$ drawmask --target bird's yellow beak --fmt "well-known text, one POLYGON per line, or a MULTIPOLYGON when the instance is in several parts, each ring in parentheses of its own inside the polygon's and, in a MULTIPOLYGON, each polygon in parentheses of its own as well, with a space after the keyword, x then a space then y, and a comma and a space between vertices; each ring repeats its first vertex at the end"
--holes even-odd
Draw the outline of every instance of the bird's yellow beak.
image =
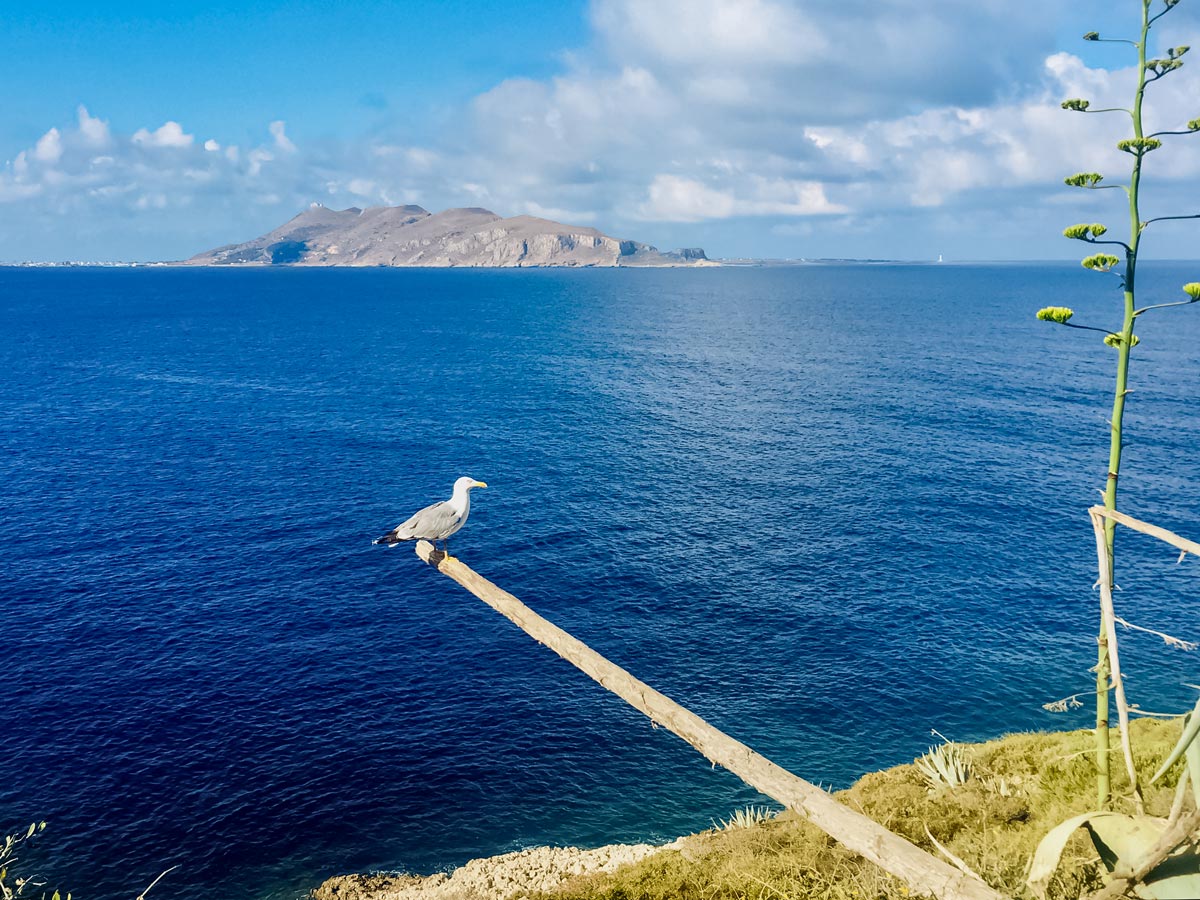
POLYGON ((474 481, 474 487, 486 488, 489 486, 485 482, 479 481, 474 481))

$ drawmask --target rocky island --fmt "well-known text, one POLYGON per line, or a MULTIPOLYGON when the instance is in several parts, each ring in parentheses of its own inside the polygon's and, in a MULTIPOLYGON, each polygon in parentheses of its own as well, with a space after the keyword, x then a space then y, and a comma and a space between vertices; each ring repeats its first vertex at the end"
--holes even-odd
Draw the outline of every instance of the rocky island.
POLYGON ((650 267, 714 265, 700 248, 664 252, 641 242, 612 238, 593 228, 568 225, 527 215, 504 218, 483 208, 460 208, 431 213, 417 205, 332 210, 316 202, 287 223, 255 239, 202 252, 180 264, 210 266, 241 265, 447 267, 627 266, 650 267))

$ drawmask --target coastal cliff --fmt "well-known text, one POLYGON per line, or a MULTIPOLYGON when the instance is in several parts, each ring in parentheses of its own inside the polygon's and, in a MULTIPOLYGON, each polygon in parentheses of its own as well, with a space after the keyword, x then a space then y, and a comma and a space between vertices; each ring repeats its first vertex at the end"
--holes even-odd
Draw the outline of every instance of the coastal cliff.
POLYGON ((240 265, 437 267, 536 267, 540 266, 641 267, 714 265, 700 248, 666 252, 640 242, 610 237, 593 228, 568 225, 527 215, 505 218, 482 208, 461 208, 432 213, 418 206, 330 209, 316 203, 287 223, 253 240, 203 251, 182 264, 211 266, 240 265))
MULTIPOLYGON (((680 897, 739 900, 749 897, 907 900, 912 894, 902 882, 831 840, 829 836, 791 811, 776 812, 761 808, 744 810, 709 830, 662 845, 611 845, 592 850, 538 847, 469 862, 452 872, 427 876, 376 874, 331 877, 311 893, 313 900, 595 900, 658 900, 680 897)), ((1081 731, 1019 733, 980 744, 954 744, 967 766, 961 781, 933 778, 914 763, 868 774, 836 797, 920 847, 935 851, 935 841, 1007 896, 1026 896, 1025 880, 1034 850, 1051 828, 1094 805, 1094 769, 1088 756, 1094 733, 1081 731)), ((1130 724, 1143 755, 1137 761, 1149 815, 1165 815, 1172 806, 1176 786, 1169 777, 1150 787, 1147 782, 1178 741, 1179 723, 1142 718, 1130 724)), ((1049 897, 1064 900, 1081 896, 1104 885, 1106 871, 1095 854, 1079 853, 1062 863, 1049 897)), ((1116 772, 1113 788, 1120 792, 1129 789, 1122 772, 1116 772)))

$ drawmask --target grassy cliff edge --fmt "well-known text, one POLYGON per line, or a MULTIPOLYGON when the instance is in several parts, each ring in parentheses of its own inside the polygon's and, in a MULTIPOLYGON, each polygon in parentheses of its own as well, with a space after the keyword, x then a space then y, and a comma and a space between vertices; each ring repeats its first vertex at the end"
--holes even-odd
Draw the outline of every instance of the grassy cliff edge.
MULTIPOLYGON (((910 896, 907 888, 789 811, 753 824, 706 831, 659 847, 614 845, 589 851, 566 848, 539 848, 473 861, 448 876, 342 876, 326 882, 312 894, 318 900, 504 900, 515 897, 542 900, 686 900, 827 898, 831 900, 899 900, 910 896)), ((1094 807, 1095 779, 1093 730, 1019 734, 976 745, 957 745, 970 771, 960 786, 934 786, 915 764, 908 764, 866 775, 836 797, 920 846, 938 854, 934 840, 1003 893, 1016 897, 1029 896, 1024 881, 1033 850, 1052 826, 1094 807)), ((1050 887, 1050 900, 1072 899, 1102 884, 1102 870, 1089 841, 1080 836, 1068 848, 1061 871, 1050 887)), ((1148 777, 1169 753, 1180 733, 1180 722, 1145 719, 1134 722, 1139 774, 1148 777)), ((1166 816, 1178 777, 1169 776, 1146 796, 1148 814, 1166 816)), ((1114 783, 1117 797, 1128 785, 1114 783)))

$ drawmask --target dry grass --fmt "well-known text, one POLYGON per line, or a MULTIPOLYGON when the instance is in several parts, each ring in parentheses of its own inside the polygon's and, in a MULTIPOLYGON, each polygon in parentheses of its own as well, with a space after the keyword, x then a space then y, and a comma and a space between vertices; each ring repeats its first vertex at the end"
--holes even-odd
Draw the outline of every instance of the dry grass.
MULTIPOLYGON (((1027 896, 1023 877, 1036 844, 1057 823, 1093 807, 1095 782, 1090 754, 1094 734, 1090 731, 1018 734, 980 745, 960 745, 970 763, 971 775, 960 787, 933 790, 914 764, 867 775, 837 797, 934 854, 930 834, 998 890, 1016 897, 1027 896)), ((558 900, 846 900, 902 900, 911 896, 903 885, 854 854, 841 848, 817 829, 789 812, 749 827, 701 833, 686 840, 680 849, 667 850, 611 874, 576 880, 551 895, 558 900)), ((1064 855, 1064 868, 1050 894, 1051 898, 1074 898, 1101 883, 1091 846, 1079 838, 1064 855)), ((1148 777, 1171 749, 1180 732, 1179 722, 1134 721, 1134 742, 1140 774, 1148 777)), ((1147 792, 1147 813, 1166 815, 1175 781, 1170 777, 1147 792)), ((1123 767, 1113 766, 1115 795, 1120 796, 1127 785, 1115 780, 1123 767)))

